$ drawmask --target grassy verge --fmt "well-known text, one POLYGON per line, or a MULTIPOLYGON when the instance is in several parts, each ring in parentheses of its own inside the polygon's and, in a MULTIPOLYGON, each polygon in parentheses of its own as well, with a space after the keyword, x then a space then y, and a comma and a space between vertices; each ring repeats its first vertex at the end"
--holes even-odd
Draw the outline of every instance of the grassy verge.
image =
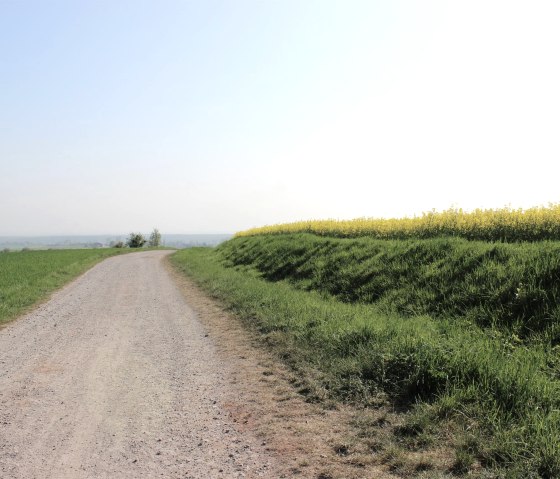
POLYGON ((333 296, 344 302, 376 304, 379 308, 408 316, 427 314, 436 317, 466 317, 482 327, 496 326, 519 336, 547 335, 550 340, 560 343, 560 242, 515 243, 510 244, 475 241, 453 238, 394 240, 325 238, 309 234, 241 237, 218 247, 228 266, 254 267, 265 278, 272 281, 287 280, 299 289, 316 291, 333 296))
POLYGON ((15 318, 27 309, 45 298, 50 293, 79 275, 104 258, 125 252, 121 249, 77 249, 69 250, 28 251, 0 253, 0 324, 15 318))
MULTIPOLYGON (((254 261, 238 261, 234 268, 234 257, 240 258, 251 249, 246 240, 236 239, 215 250, 205 249, 181 250, 172 257, 172 262, 254 327, 279 354, 303 375, 302 391, 312 399, 327 398, 373 406, 382 397, 402 412, 404 422, 392 432, 392 442, 376 453, 379 457, 422 457, 424 452, 444 445, 453 447, 455 457, 452 465, 444 474, 472 474, 487 477, 560 477, 560 364, 556 348, 544 340, 524 343, 506 328, 480 327, 466 318, 397 313, 388 311, 385 303, 377 304, 343 301, 337 295, 325 294, 325 289, 313 287, 309 277, 288 274, 269 276, 274 259, 285 257, 285 264, 293 264, 299 258, 300 271, 318 252, 311 254, 300 240, 291 243, 299 252, 270 249, 255 256, 268 258, 268 266, 257 266, 254 261)), ((421 476, 430 464, 407 469, 402 458, 395 467, 421 476)), ((327 255, 334 252, 333 244, 323 245, 327 255)), ((364 424, 363 431, 375 431, 375 425, 364 424)), ((343 269, 339 260, 335 272, 343 269)))

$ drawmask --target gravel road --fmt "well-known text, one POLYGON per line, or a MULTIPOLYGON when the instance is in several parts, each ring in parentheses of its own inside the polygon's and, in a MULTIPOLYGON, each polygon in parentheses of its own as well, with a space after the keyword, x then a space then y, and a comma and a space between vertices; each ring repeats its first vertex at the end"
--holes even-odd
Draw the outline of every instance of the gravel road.
POLYGON ((47 303, 0 331, 0 477, 5 478, 232 478, 281 477, 279 461, 270 455, 261 438, 242 428, 221 405, 232 394, 228 363, 218 353, 216 347, 163 264, 166 251, 150 251, 109 258, 54 295, 47 303))

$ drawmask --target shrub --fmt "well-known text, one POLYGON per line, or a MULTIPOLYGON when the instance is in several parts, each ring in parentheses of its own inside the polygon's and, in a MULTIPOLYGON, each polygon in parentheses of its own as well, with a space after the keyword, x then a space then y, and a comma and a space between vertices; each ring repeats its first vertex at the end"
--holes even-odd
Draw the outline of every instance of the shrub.
POLYGON ((140 248, 144 246, 146 242, 146 240, 142 234, 140 233, 130 233, 129 237, 126 243, 128 247, 133 248, 140 248))

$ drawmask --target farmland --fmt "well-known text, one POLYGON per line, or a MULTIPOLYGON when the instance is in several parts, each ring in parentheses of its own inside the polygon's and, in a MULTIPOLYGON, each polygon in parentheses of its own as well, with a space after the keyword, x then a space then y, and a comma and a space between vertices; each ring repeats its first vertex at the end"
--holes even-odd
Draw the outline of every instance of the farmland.
POLYGON ((373 237, 381 239, 431 238, 445 236, 454 236, 472 240, 512 242, 523 241, 560 240, 560 205, 552 204, 547 207, 537 207, 526 209, 503 208, 499 209, 479 209, 469 212, 453 208, 440 212, 434 211, 426 212, 417 217, 388 219, 382 218, 360 218, 352 220, 314 220, 259 227, 239 232, 236 236, 269 235, 285 233, 309 233, 331 237, 373 237))
POLYGON ((28 308, 46 297, 53 291, 85 271, 97 262, 107 257, 123 252, 123 250, 115 249, 78 249, 74 250, 26 251, 0 253, 0 324, 14 318, 28 308))
MULTIPOLYGON (((493 240, 467 239, 459 234, 423 235, 383 238, 375 234, 342 235, 332 230, 320 234, 286 231, 283 226, 243 233, 215 248, 190 248, 170 255, 171 262, 241 318, 273 352, 296 373, 298 390, 310 401, 333 407, 344 403, 363 412, 356 439, 342 448, 352 457, 353 448, 370 451, 357 462, 380 465, 402 476, 429 478, 455 476, 521 478, 527 477, 560 478, 560 241, 549 239, 515 241, 502 237, 493 240)), ((29 251, 0 254, 0 323, 12 319, 97 262, 124 250, 121 249, 29 251)))
POLYGON ((319 234, 292 233, 284 226, 246 232, 214 249, 182 250, 171 261, 242 318, 302 377, 302 391, 311 400, 345 402, 369 409, 383 407, 399 411, 399 419, 392 427, 379 427, 364 420, 362 436, 371 442, 376 456, 397 472, 413 476, 432 470, 434 474, 477 475, 484 477, 560 477, 560 468, 560 315, 557 303, 560 292, 560 241, 505 242, 503 236, 494 241, 470 241, 458 235, 411 235, 401 239, 381 239, 376 235, 334 233, 332 224, 319 234), (436 450, 451 448, 452 461, 446 464, 417 459, 437 456, 436 450))

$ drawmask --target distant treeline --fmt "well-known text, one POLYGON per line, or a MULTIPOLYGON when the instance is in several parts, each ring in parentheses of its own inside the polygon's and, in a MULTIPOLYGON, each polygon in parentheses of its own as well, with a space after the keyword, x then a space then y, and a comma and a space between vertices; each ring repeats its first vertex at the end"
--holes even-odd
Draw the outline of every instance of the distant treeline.
MULTIPOLYGON (((121 241, 126 241, 127 235, 76 235, 73 236, 0 236, 0 251, 7 249, 10 250, 20 250, 24 248, 33 249, 65 249, 88 248, 96 248, 111 247, 121 241)), ((228 239, 233 235, 227 234, 162 234, 163 245, 171 247, 180 248, 198 246, 215 246, 228 239)))

